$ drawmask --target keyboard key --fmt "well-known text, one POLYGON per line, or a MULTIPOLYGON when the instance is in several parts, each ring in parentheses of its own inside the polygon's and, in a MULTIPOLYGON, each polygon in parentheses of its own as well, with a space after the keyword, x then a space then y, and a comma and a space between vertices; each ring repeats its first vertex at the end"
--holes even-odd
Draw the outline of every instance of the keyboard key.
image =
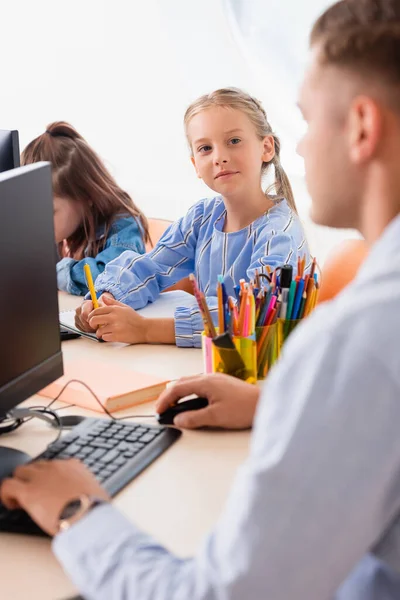
POLYGON ((85 455, 80 452, 78 452, 78 453, 74 455, 74 458, 81 460, 85 458, 85 455))
POLYGON ((141 434, 139 433, 133 433, 135 434, 131 434, 125 438, 125 441, 130 442, 135 442, 140 438, 141 434))
POLYGON ((106 454, 106 450, 101 448, 97 448, 90 456, 89 454, 90 458, 95 461, 99 459, 106 454))
POLYGON ((145 445, 145 444, 139 441, 131 444, 129 449, 132 450, 141 450, 145 445))
MULTIPOLYGON (((112 473, 113 473, 118 470, 119 470, 120 466, 121 465, 116 464, 116 461, 112 462, 114 463, 108 464, 107 465, 107 470, 112 473)), ((116 460, 118 460, 117 458, 116 460)))
POLYGON ((126 450, 130 449, 130 443, 129 445, 126 441, 122 441, 117 444, 116 449, 117 449, 121 452, 124 452, 122 451, 126 450))
POLYGON ((83 446, 85 447, 81 447, 80 454, 84 454, 82 455, 85 456, 89 455, 93 452, 91 447, 87 446, 83 446))
POLYGON ((114 447, 114 446, 115 445, 110 442, 98 442, 97 440, 93 440, 90 444, 91 447, 96 448, 111 449, 114 447))
POLYGON ((81 446, 77 444, 71 444, 64 449, 62 453, 65 456, 73 456, 81 450, 81 446))
POLYGON ((116 450, 111 450, 103 456, 100 459, 101 462, 104 463, 112 462, 113 461, 120 456, 119 452, 116 450))
POLYGON ((120 424, 114 424, 109 427, 108 431, 117 432, 119 432, 124 429, 124 425, 120 424))
POLYGON ((109 477, 112 475, 113 471, 108 469, 109 468, 103 468, 99 473, 100 475, 108 478, 109 477))
POLYGON ((147 443, 153 440, 156 436, 152 433, 146 433, 140 437, 139 441, 143 443, 147 443))

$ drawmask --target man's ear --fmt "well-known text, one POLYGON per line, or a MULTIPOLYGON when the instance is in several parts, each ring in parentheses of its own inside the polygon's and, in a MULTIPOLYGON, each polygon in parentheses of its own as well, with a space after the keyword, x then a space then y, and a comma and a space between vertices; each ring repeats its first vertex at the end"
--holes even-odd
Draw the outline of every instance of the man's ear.
POLYGON ((268 163, 274 158, 275 154, 275 146, 274 137, 271 135, 267 135, 263 140, 263 148, 262 161, 268 163))
POLYGON ((198 170, 196 164, 195 160, 193 156, 191 156, 191 161, 195 169, 197 177, 200 179, 202 179, 201 175, 200 175, 198 170))
POLYGON ((376 151, 381 137, 382 129, 382 109, 374 100, 366 96, 359 96, 353 100, 350 110, 348 130, 349 128, 349 148, 351 160, 356 164, 362 164, 371 159, 376 151))

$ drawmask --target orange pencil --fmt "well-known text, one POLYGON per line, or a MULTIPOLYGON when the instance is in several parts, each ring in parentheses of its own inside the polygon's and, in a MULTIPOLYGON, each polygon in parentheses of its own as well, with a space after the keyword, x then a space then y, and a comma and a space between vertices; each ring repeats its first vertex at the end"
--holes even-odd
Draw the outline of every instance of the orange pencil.
POLYGON ((239 316, 239 321, 238 325, 239 335, 243 337, 243 328, 245 316, 247 299, 248 292, 245 286, 241 297, 239 316))
POLYGON ((312 265, 310 273, 310 278, 313 278, 314 276, 316 265, 316 257, 314 257, 312 263, 312 265))
POLYGON ((263 331, 261 336, 257 344, 257 356, 261 353, 265 340, 270 330, 269 331, 269 326, 274 318, 277 312, 275 308, 271 310, 268 320, 268 323, 263 327, 263 331))
POLYGON ((305 255, 304 255, 301 261, 301 276, 303 279, 304 274, 306 258, 305 255))
POLYGON ((253 335, 255 331, 255 303, 254 294, 251 293, 249 297, 250 301, 250 309, 249 328, 248 335, 253 335))
POLYGON ((309 314, 312 309, 313 294, 315 286, 315 284, 314 279, 310 277, 307 287, 306 292, 307 297, 304 309, 304 313, 303 316, 305 317, 309 314))

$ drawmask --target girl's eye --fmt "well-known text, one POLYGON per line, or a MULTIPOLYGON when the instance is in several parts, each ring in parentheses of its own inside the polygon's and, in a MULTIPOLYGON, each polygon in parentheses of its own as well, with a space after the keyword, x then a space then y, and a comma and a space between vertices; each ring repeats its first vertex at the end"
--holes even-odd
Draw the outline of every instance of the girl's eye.
POLYGON ((205 145, 201 147, 198 150, 198 152, 203 153, 207 152, 211 150, 211 146, 207 145, 205 145))
POLYGON ((232 138, 230 141, 231 144, 236 145, 241 142, 240 138, 232 138))

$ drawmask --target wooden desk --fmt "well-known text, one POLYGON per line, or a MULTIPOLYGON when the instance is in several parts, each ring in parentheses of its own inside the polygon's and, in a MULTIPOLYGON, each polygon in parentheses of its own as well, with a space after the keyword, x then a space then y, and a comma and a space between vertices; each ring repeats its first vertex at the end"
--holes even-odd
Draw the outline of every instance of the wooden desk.
MULTIPOLYGON (((184 431, 180 440, 121 492, 114 500, 114 504, 135 523, 179 555, 188 556, 195 552, 201 540, 214 524, 222 509, 238 465, 243 461, 247 454, 249 438, 249 432, 228 432, 184 431)), ((74 587, 65 575, 51 552, 50 541, 27 536, 0 534, 0 573, 1 598, 5 600, 61 600, 77 593, 74 587)), ((202 366, 201 351, 194 349, 181 349, 171 346, 141 346, 115 347, 82 338, 62 343, 65 356, 94 358, 100 355, 134 370, 140 370, 161 375, 171 379, 201 372, 202 366)), ((41 421, 33 420, 1 440, 1 444, 21 449, 34 456, 41 452, 56 434, 41 421)), ((60 293, 60 309, 65 310, 72 309, 80 303, 80 299, 60 293)), ((148 414, 153 412, 153 405, 149 403, 128 410, 133 414, 148 414)), ((43 399, 36 395, 26 403, 43 404, 43 399)), ((74 409, 66 409, 71 413, 89 414, 89 411, 74 409)))

